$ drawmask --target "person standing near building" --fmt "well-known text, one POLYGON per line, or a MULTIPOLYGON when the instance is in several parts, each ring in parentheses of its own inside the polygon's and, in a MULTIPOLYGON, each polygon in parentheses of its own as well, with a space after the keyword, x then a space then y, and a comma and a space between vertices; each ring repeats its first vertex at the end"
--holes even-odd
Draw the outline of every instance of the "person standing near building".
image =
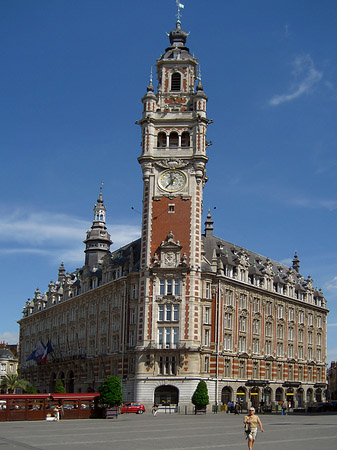
POLYGON ((251 407, 249 410, 249 415, 244 417, 244 423, 246 427, 246 431, 248 440, 248 450, 252 450, 256 437, 257 432, 257 428, 259 425, 261 432, 265 432, 264 431, 260 418, 256 415, 255 414, 255 408, 251 407), (248 426, 248 431, 247 429, 248 426))

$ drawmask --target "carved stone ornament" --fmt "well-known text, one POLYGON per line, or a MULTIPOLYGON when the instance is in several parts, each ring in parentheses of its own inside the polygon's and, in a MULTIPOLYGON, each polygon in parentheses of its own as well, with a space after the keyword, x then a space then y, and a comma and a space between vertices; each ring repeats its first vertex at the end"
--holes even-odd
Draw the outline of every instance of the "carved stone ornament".
POLYGON ((158 160, 154 163, 158 166, 165 169, 179 169, 187 167, 189 163, 188 162, 183 160, 184 159, 172 159, 166 158, 168 159, 163 159, 159 161, 158 160))

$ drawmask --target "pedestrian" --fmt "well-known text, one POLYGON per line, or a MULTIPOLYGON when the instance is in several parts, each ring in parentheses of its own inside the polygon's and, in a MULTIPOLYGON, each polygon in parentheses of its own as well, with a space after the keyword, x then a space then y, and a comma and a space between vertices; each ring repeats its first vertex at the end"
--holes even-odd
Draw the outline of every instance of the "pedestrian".
POLYGON ((264 432, 260 418, 256 415, 255 414, 255 408, 251 407, 249 410, 249 415, 244 418, 245 431, 248 441, 248 450, 252 450, 256 437, 257 432, 257 428, 259 425, 261 432, 264 432))
POLYGON ((60 405, 56 405, 54 409, 55 417, 55 421, 59 421, 60 419, 61 407, 60 405))
POLYGON ((281 405, 281 415, 286 415, 287 413, 287 406, 285 402, 284 401, 281 405))
POLYGON ((237 401, 234 408, 234 413, 235 415, 239 415, 240 413, 240 409, 239 404, 237 401))
POLYGON ((156 417, 156 415, 158 411, 158 407, 159 409, 158 403, 157 405, 156 401, 152 407, 151 411, 154 417, 155 415, 156 417))

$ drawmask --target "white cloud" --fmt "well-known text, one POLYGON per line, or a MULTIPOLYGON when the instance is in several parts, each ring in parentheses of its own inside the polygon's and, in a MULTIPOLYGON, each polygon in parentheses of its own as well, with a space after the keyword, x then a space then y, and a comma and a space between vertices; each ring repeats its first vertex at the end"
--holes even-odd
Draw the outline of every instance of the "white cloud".
POLYGON ((8 344, 18 344, 19 340, 19 336, 18 333, 12 332, 5 332, 7 331, 0 333, 0 342, 4 342, 8 344))
POLYGON ((337 327, 337 323, 328 323, 327 326, 330 327, 337 327))
MULTIPOLYGON (((52 260, 58 262, 63 261, 69 263, 82 265, 84 262, 84 247, 83 240, 86 235, 86 231, 90 228, 91 223, 72 216, 47 212, 36 213, 17 209, 10 214, 0 214, 0 227, 1 231, 0 238, 0 254, 10 255, 21 254, 32 254, 47 257, 52 260)), ((140 228, 133 225, 125 224, 111 225, 107 224, 108 231, 111 235, 112 244, 111 249, 115 249, 140 237, 140 228)))
POLYGON ((272 106, 277 106, 283 103, 289 102, 294 100, 300 97, 305 94, 309 94, 312 90, 315 84, 316 84, 323 78, 323 73, 316 70, 314 66, 314 63, 310 55, 305 55, 298 57, 294 60, 293 65, 294 69, 293 69, 292 73, 294 80, 290 89, 288 93, 275 95, 270 99, 268 103, 272 106))
POLYGON ((337 290, 337 276, 335 276, 331 281, 326 284, 325 289, 330 290, 337 290))

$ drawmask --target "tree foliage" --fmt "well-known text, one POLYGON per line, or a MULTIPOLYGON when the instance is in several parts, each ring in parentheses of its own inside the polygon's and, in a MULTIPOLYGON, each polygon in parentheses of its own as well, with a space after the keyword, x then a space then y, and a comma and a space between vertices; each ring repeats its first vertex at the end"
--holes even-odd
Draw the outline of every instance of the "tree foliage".
POLYGON ((119 378, 115 376, 110 376, 105 379, 99 390, 100 396, 99 403, 104 406, 112 407, 115 406, 119 406, 122 402, 122 395, 121 382, 119 378))
POLYGON ((24 389, 25 393, 30 394, 34 394, 38 393, 37 389, 31 384, 29 382, 29 385, 24 389))
POLYGON ((209 403, 208 389, 205 381, 201 380, 198 384, 198 385, 192 397, 192 402, 196 407, 197 408, 205 408, 209 403))
POLYGON ((28 387, 30 383, 26 380, 18 378, 20 377, 16 374, 12 374, 14 375, 6 375, 3 379, 1 385, 2 389, 3 389, 8 393, 14 393, 19 389, 24 390, 28 387))
POLYGON ((55 385, 54 392, 57 393, 66 393, 66 390, 63 383, 61 379, 57 379, 55 385))

